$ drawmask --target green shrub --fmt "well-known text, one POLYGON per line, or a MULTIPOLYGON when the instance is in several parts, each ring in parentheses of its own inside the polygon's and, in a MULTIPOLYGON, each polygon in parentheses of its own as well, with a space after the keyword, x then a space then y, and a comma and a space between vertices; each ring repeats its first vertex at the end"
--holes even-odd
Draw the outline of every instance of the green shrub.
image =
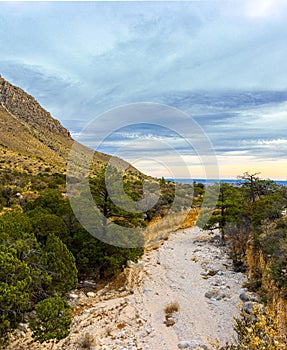
POLYGON ((58 296, 42 300, 36 305, 34 318, 33 316, 29 322, 30 327, 33 332, 32 337, 37 341, 41 343, 54 339, 58 341, 68 336, 70 331, 70 327, 72 320, 72 313, 69 304, 58 296))

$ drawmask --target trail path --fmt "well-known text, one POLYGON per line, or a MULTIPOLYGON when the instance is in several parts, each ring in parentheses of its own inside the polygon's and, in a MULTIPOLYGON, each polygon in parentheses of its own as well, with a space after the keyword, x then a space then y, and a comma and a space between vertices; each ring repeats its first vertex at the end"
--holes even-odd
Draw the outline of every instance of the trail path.
POLYGON ((222 248, 213 242, 206 232, 202 232, 198 227, 179 231, 171 234, 169 238, 159 249, 149 251, 138 264, 132 264, 126 271, 128 281, 125 286, 121 286, 115 291, 110 288, 86 294, 81 291, 76 291, 71 296, 71 302, 75 307, 75 315, 70 336, 57 344, 37 344, 32 342, 29 331, 17 331, 17 335, 9 350, 38 349, 51 349, 56 350, 65 349, 118 350, 175 350, 180 347, 190 349, 209 349, 208 337, 212 339, 218 338, 223 344, 233 336, 232 320, 239 312, 241 286, 245 279, 244 274, 232 272, 232 263, 222 248), (164 323, 166 319, 164 310, 167 304, 175 301, 179 302, 180 310, 172 314, 171 320, 174 325, 168 326, 164 323))

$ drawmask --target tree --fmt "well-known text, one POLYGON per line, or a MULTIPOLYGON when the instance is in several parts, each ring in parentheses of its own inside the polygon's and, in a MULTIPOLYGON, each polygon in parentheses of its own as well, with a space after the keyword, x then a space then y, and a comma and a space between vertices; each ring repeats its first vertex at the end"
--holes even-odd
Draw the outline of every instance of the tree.
MULTIPOLYGON (((226 226, 228 222, 233 221, 238 219, 238 215, 242 206, 242 200, 240 197, 240 190, 236 187, 233 186, 226 183, 212 185, 215 187, 214 192, 217 194, 218 192, 218 198, 216 202, 216 206, 214 210, 212 215, 207 223, 204 227, 204 229, 214 230, 215 229, 219 229, 221 233, 222 242, 225 243, 226 237, 226 226), (219 193, 216 188, 218 186, 220 186, 219 193)), ((207 194, 212 197, 213 192, 211 185, 207 194)), ((211 203, 214 203, 214 198, 211 199, 211 203)), ((208 197, 207 199, 207 205, 208 203, 208 197)))
POLYGON ((65 244, 69 244, 71 240, 69 233, 68 227, 66 225, 64 220, 60 217, 54 214, 47 212, 42 209, 36 209, 29 213, 29 214, 33 228, 33 231, 38 241, 42 243, 46 241, 48 235, 53 234, 59 237, 65 244))
POLYGON ((77 286, 77 270, 74 255, 70 252, 66 246, 58 237, 53 234, 49 234, 45 245, 43 249, 44 257, 44 263, 48 272, 51 277, 51 282, 46 287, 47 292, 51 295, 56 294, 54 293, 64 294, 77 286))
POLYGON ((56 295, 55 297, 49 298, 41 301, 36 305, 35 310, 35 315, 29 320, 29 324, 32 331, 33 331, 32 336, 35 340, 41 343, 54 339, 58 341, 68 336, 70 332, 70 327, 72 320, 72 315, 71 308, 67 302, 60 297, 61 296, 56 295))
POLYGON ((2 339, 3 343, 7 343, 7 335, 9 331, 16 328, 23 317, 23 313, 29 309, 30 305, 31 284, 32 280, 30 274, 30 270, 27 264, 19 260, 16 256, 17 253, 15 249, 1 245, 0 248, 0 340, 2 339))
POLYGON ((136 213, 132 211, 136 205, 139 196, 135 196, 133 192, 129 190, 128 182, 124 183, 123 187, 117 182, 119 174, 116 168, 109 169, 103 168, 97 173, 97 177, 90 179, 90 186, 94 201, 103 215, 102 218, 102 226, 104 230, 104 236, 109 221, 113 221, 120 225, 128 227, 133 227, 138 225, 143 216, 142 213, 136 213), (110 196, 111 193, 117 194, 115 195, 117 203, 110 196), (107 189, 106 181, 110 185, 107 189))
POLYGON ((24 209, 26 210, 24 211, 32 210, 36 208, 41 208, 52 214, 55 214, 59 216, 66 210, 67 202, 59 191, 55 189, 46 189, 42 191, 40 196, 33 201, 32 202, 28 202, 24 209))

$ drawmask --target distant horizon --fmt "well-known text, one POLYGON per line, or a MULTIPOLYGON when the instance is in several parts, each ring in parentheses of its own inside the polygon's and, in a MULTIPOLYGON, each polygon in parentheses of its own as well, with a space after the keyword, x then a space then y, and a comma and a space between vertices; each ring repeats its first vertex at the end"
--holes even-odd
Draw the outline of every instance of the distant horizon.
MULTIPOLYGON (((237 178, 221 178, 217 179, 207 178, 209 179, 201 178, 175 178, 163 177, 167 180, 173 181, 171 180, 178 181, 182 180, 189 181, 209 181, 213 182, 220 181, 234 181, 243 182, 245 181, 237 178)), ((261 180, 270 180, 276 182, 282 182, 287 183, 287 179, 283 180, 283 179, 262 178, 260 177, 261 180)))

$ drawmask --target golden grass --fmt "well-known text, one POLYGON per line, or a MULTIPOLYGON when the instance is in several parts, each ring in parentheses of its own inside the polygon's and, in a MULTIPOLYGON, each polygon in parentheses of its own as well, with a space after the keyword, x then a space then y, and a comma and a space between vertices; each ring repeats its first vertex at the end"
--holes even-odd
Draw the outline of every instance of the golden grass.
POLYGON ((193 227, 196 223, 199 213, 199 209, 191 209, 191 210, 173 214, 167 215, 163 218, 156 218, 151 221, 146 229, 144 230, 145 244, 146 247, 157 248, 160 244, 161 241, 168 239, 171 232, 180 229, 188 228, 189 227, 193 227))
POLYGON ((187 228, 195 226, 196 223, 199 215, 200 209, 198 208, 193 208, 191 209, 190 209, 184 220, 180 226, 181 229, 187 228))

